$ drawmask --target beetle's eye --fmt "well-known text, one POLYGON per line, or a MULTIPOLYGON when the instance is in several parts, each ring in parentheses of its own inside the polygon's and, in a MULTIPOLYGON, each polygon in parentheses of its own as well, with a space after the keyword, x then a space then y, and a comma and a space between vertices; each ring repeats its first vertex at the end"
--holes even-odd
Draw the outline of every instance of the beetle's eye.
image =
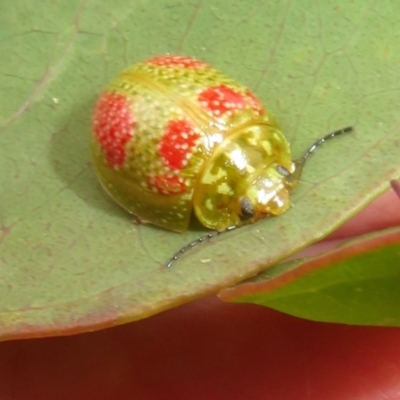
POLYGON ((245 220, 250 218, 254 216, 254 212, 253 205, 248 197, 243 197, 240 202, 241 208, 241 218, 245 220))
POLYGON ((275 167, 278 173, 285 177, 288 177, 292 174, 283 166, 278 164, 276 167, 275 167))

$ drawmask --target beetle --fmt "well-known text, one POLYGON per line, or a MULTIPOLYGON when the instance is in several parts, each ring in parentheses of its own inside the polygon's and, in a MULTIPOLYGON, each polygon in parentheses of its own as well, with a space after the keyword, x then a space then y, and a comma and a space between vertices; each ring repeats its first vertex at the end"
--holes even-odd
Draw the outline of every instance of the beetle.
MULTIPOLYGON (((281 215, 291 206, 290 193, 299 181, 305 159, 324 141, 341 133, 351 131, 351 126, 330 134, 313 144, 300 160, 293 162, 289 144, 274 116, 248 88, 223 74, 208 64, 191 57, 176 55, 164 55, 150 58, 125 70, 115 77, 99 97, 93 113, 91 143, 93 165, 99 181, 113 199, 142 222, 153 224, 172 231, 183 232, 188 229, 193 211, 201 224, 215 232, 257 221, 268 215, 281 215)), ((192 243, 181 250, 179 254, 194 245, 192 243)))

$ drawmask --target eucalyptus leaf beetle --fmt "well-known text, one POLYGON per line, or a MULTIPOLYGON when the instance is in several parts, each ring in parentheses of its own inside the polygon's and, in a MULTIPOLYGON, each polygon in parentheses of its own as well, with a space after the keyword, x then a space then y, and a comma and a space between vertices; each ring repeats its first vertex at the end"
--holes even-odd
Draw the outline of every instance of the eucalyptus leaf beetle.
MULTIPOLYGON (((113 199, 142 222, 153 224, 172 231, 183 232, 188 229, 193 211, 201 224, 215 232, 219 232, 259 220, 268 215, 281 215, 291 206, 290 193, 298 183, 305 160, 324 141, 340 133, 351 131, 351 127, 329 134, 312 145, 302 159, 293 162, 289 144, 277 122, 270 112, 250 90, 202 61, 187 56, 165 55, 151 58, 126 69, 114 78, 98 99, 93 116, 91 142, 93 165, 100 182, 113 199)), ((201 242, 201 238, 182 249, 169 261, 168 266, 183 252, 201 242)), ((204 238, 214 236, 208 233, 204 238)))

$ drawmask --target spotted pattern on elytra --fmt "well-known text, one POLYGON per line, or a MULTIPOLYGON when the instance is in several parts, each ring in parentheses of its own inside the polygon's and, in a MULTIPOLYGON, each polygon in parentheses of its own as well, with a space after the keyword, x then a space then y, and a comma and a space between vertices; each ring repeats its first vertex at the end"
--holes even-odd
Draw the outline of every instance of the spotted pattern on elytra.
POLYGON ((182 178, 177 176, 159 175, 149 177, 148 182, 149 187, 153 188, 156 192, 168 195, 173 194, 177 194, 185 192, 187 188, 182 178))
POLYGON ((124 164, 126 156, 126 145, 132 138, 134 134, 135 123, 135 119, 130 108, 130 102, 122 95, 105 92, 99 99, 96 105, 92 121, 94 133, 104 152, 108 163, 112 167, 118 167, 124 164))
POLYGON ((265 114, 264 106, 263 105, 259 99, 249 90, 247 90, 245 94, 246 94, 246 96, 248 103, 256 114, 261 116, 265 114))
MULTIPOLYGON (((194 192, 198 190, 200 178, 211 196, 215 193, 216 199, 212 204, 219 204, 224 197, 224 204, 228 204, 230 194, 236 190, 238 179, 242 179, 240 173, 228 182, 227 177, 237 166, 228 160, 235 149, 239 151, 243 138, 232 147, 227 145, 233 132, 237 135, 242 126, 274 123, 260 101, 244 86, 205 63, 190 57, 167 55, 150 58, 127 69, 114 78, 100 99, 95 112, 93 150, 95 165, 103 171, 97 174, 109 193, 124 207, 142 219, 176 231, 187 230, 195 199, 194 192), (220 145, 227 151, 219 152, 217 164, 208 162, 215 159, 216 149, 220 145), (207 167, 209 183, 204 180, 205 163, 207 167), (109 117, 99 118, 103 114, 109 117), (114 173, 116 178, 111 182, 114 173)), ((261 145, 254 132, 250 132, 250 146, 261 145)), ((250 159, 251 153, 242 160, 250 159)))
POLYGON ((242 110, 246 107, 247 104, 245 99, 242 94, 236 92, 232 89, 224 85, 220 85, 211 87, 200 93, 199 97, 199 101, 202 107, 209 112, 211 116, 220 117, 228 114, 229 115, 237 111, 242 110))
POLYGON ((196 128, 193 123, 185 119, 181 119, 179 120, 171 120, 166 127, 165 132, 159 144, 159 152, 166 165, 172 169, 181 170, 186 166, 191 153, 196 144, 196 143, 200 136, 196 128))

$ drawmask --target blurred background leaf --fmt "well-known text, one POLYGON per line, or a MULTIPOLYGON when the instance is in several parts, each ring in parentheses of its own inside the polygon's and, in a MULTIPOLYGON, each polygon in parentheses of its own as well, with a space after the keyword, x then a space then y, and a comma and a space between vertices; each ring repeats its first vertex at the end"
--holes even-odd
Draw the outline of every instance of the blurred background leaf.
POLYGON ((392 228, 350 241, 336 249, 315 258, 291 261, 275 266, 255 277, 233 288, 221 291, 220 298, 231 301, 260 304, 295 316, 318 321, 342 323, 358 325, 393 326, 400 326, 400 228, 392 228))

